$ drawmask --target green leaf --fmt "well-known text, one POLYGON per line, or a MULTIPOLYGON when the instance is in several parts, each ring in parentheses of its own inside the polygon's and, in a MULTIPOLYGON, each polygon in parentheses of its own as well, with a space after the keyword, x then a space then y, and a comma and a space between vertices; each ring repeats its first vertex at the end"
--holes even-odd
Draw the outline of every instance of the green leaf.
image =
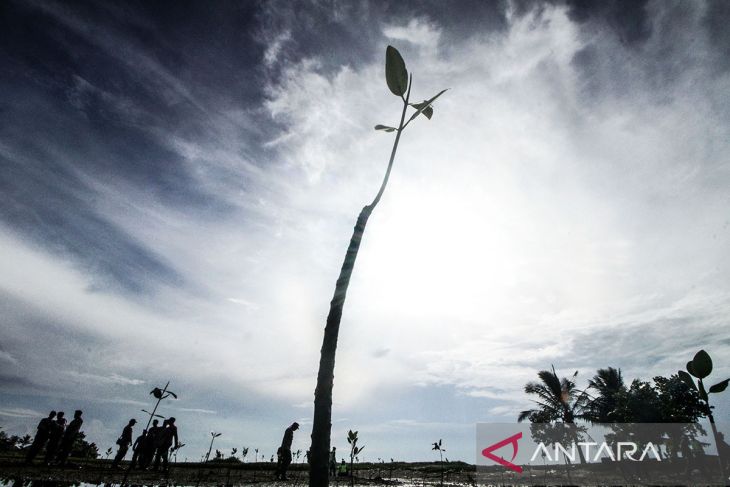
POLYGON ((697 387, 692 377, 689 373, 679 370, 678 374, 681 380, 685 383, 692 389, 697 390, 697 387))
MULTIPOLYGON (((414 107, 418 106, 417 111, 412 115, 408 121, 409 122, 414 119, 428 108, 431 108, 431 116, 433 113, 431 105, 434 101, 444 93, 448 89, 444 89, 436 95, 430 99, 418 104, 415 104, 414 107)), ((431 117, 427 115, 430 120, 431 117)))
POLYGON ((703 382, 700 379, 699 384, 699 392, 701 399, 703 399, 706 403, 708 400, 708 395, 705 389, 703 382))
POLYGON ((712 371, 713 366, 712 361, 708 353, 701 349, 695 356, 692 361, 692 367, 694 371, 693 375, 701 379, 707 377, 712 371))
POLYGON ((689 361, 686 366, 687 371, 692 375, 692 376, 697 377, 696 373, 694 371, 693 364, 692 366, 692 361, 689 361))
POLYGON ((433 114, 433 108, 429 105, 427 100, 422 101, 424 102, 416 103, 409 103, 409 105, 419 110, 430 120, 433 114))
POLYGON ((396 130, 396 128, 379 124, 374 127, 375 130, 382 130, 386 132, 392 132, 396 130))
POLYGON ((730 378, 729 378, 714 385, 710 387, 709 392, 710 393, 716 393, 723 392, 728 386, 730 382, 730 378))
POLYGON ((408 85, 408 74, 404 60, 397 49, 389 45, 386 50, 386 82, 391 92, 397 96, 403 96, 406 92, 408 85))

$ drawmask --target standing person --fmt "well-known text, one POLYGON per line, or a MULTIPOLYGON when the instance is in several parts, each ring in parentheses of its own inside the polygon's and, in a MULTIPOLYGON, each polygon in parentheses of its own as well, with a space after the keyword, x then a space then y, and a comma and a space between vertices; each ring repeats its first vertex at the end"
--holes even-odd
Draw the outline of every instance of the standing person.
POLYGON ((130 419, 130 420, 127 426, 125 426, 121 435, 116 442, 119 447, 118 451, 114 459, 112 464, 112 468, 116 468, 120 462, 125 456, 127 452, 129 447, 132 443, 133 439, 133 427, 136 423, 136 419, 130 419))
POLYGON ((81 410, 76 410, 73 419, 66 428, 64 435, 60 443, 60 448, 57 457, 57 462, 62 466, 64 465, 72 449, 75 440, 83 423, 82 414, 83 414, 81 410))
POLYGON ((333 446, 331 451, 329 460, 330 474, 332 477, 336 476, 337 470, 336 451, 336 447, 333 446))
POLYGON ((159 425, 159 421, 155 418, 152 423, 152 427, 149 428, 144 442, 142 446, 142 450, 140 460, 140 468, 145 469, 151 465, 155 454, 157 443, 157 439, 162 429, 159 425))
POLYGON ((285 430, 281 445, 278 451, 278 463, 277 467, 276 478, 280 480, 287 480, 286 472, 292 460, 291 448, 293 440, 293 434, 299 427, 299 423, 295 422, 285 430))
POLYGON ((169 465, 168 466, 169 456, 169 451, 174 442, 174 447, 178 448, 178 435, 174 417, 171 417, 166 420, 167 426, 161 431, 160 436, 159 446, 157 449, 154 468, 158 470, 161 459, 163 463, 163 469, 167 472, 169 465))
POLYGON ((50 432, 53 427, 53 421, 56 416, 56 411, 51 411, 48 417, 41 419, 37 426, 37 431, 33 441, 28 451, 26 458, 26 463, 32 464, 33 460, 44 446, 48 440, 50 432))
POLYGON ((59 445, 60 441, 63 436, 66 423, 66 419, 64 417, 64 412, 58 412, 56 416, 56 421, 52 423, 52 428, 50 429, 48 443, 46 447, 45 461, 46 465, 50 465, 54 458, 59 445))
POLYGON ((338 473, 338 477, 347 476, 348 476, 348 467, 346 463, 344 458, 342 458, 340 466, 339 464, 338 473))
POLYGON ((147 430, 145 429, 140 436, 139 435, 132 446, 133 452, 131 463, 131 469, 135 468, 139 461, 140 468, 144 468, 142 461, 144 449, 146 442, 147 430))

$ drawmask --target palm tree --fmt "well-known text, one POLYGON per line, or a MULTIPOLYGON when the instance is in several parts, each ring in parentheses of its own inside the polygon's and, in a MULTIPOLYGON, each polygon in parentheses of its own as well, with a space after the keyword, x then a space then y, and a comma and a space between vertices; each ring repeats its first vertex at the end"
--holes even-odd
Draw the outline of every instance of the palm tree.
POLYGON ((400 54, 394 47, 388 46, 386 50, 386 82, 391 92, 402 100, 403 106, 398 127, 376 125, 375 129, 390 133, 395 132, 395 137, 386 171, 379 190, 371 203, 363 207, 359 215, 338 277, 326 322, 314 398, 314 413, 312 429, 312 445, 310 451, 310 472, 309 483, 310 487, 326 487, 329 483, 329 463, 332 396, 336 350, 341 319, 347 291, 364 232, 369 218, 381 199, 388 182, 401 136, 406 127, 421 114, 430 119, 433 114, 432 102, 447 90, 442 91, 428 100, 418 103, 410 103, 412 79, 408 74, 405 63, 400 54), (406 114, 410 106, 416 111, 406 122, 406 114))
MULTIPOLYGON (((570 379, 558 377, 553 366, 551 371, 545 370, 538 372, 539 382, 530 382, 526 384, 524 389, 527 394, 536 395, 539 399, 534 401, 538 407, 520 412, 517 422, 521 422, 526 419, 534 423, 562 422, 566 424, 575 424, 576 419, 591 420, 590 407, 591 398, 586 391, 582 391, 577 388, 574 380, 578 373, 577 370, 570 379)), ((581 448, 577 448, 581 463, 585 463, 585 459, 581 448)))
POLYGON ((590 407, 591 420, 596 423, 605 423, 616 422, 615 411, 617 404, 619 394, 627 390, 623 380, 621 370, 611 367, 604 369, 599 369, 593 379, 589 380, 589 389, 595 389, 598 393, 596 398, 591 402, 590 407))

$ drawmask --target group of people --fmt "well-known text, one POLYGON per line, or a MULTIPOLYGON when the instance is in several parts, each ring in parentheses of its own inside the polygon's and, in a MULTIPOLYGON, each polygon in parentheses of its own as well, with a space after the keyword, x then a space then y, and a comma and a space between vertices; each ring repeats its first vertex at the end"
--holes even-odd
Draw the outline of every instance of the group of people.
POLYGON ((83 423, 82 414, 82 410, 76 410, 73 419, 67 424, 64 411, 51 411, 48 417, 44 418, 39 422, 35 436, 26 456, 26 463, 30 464, 45 446, 45 453, 44 462, 46 465, 57 464, 61 466, 65 465, 70 454, 77 436, 83 423))
MULTIPOLYGON (((133 430, 137 419, 130 419, 117 440, 118 450, 112 463, 112 468, 117 468, 126 455, 131 445, 133 452, 130 468, 146 469, 152 467, 158 469, 161 463, 164 469, 168 470, 170 453, 180 447, 175 417, 171 417, 164 420, 161 426, 158 419, 153 419, 151 428, 145 429, 133 442, 133 430)), ((82 411, 76 410, 73 418, 67 426, 64 412, 51 411, 48 417, 42 419, 37 426, 37 431, 26 457, 26 463, 30 464, 45 446, 45 465, 57 464, 61 466, 65 465, 70 454, 77 436, 83 423, 82 411)), ((287 480, 286 473, 292 461, 292 454, 291 450, 294 432, 299 428, 299 424, 295 422, 285 430, 281 445, 277 452, 277 461, 276 479, 287 480)), ((333 447, 330 453, 330 475, 337 475, 336 449, 333 447)))
POLYGON ((132 446, 133 452, 130 468, 148 469, 152 464, 154 469, 159 469, 161 462, 164 469, 168 469, 169 457, 170 453, 179 447, 177 427, 175 423, 176 419, 172 417, 164 420, 161 427, 157 419, 153 420, 152 425, 149 429, 145 429, 133 442, 133 428, 136 423, 136 419, 131 419, 117 440, 118 450, 111 467, 116 468, 126 455, 130 446, 132 446))
MULTIPOLYGON (((133 442, 133 428, 136 423, 136 419, 131 419, 125 427, 117 440, 118 450, 111 467, 116 468, 126 455, 131 445, 133 450, 131 468, 145 469, 153 465, 157 470, 162 462, 164 470, 168 468, 169 456, 171 451, 179 447, 177 428, 174 416, 165 420, 161 426, 156 418, 149 429, 145 429, 139 437, 133 442)), ((83 423, 82 410, 76 410, 73 419, 67 424, 64 412, 51 411, 49 415, 38 423, 36 433, 25 458, 26 464, 32 464, 34 460, 45 447, 44 463, 49 466, 54 465, 65 466, 83 423)))

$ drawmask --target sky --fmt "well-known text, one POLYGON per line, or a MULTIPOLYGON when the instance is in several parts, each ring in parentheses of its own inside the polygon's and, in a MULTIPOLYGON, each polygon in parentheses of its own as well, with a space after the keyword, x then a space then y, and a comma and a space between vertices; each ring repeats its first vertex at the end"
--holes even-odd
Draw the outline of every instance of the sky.
MULTIPOLYGON (((413 78, 413 97, 418 101, 450 88, 435 104, 433 120, 420 117, 404 131, 388 189, 368 224, 345 306, 336 361, 332 441, 344 453, 348 428, 359 431, 365 459, 433 460, 430 444, 442 438, 449 458, 473 462, 476 422, 511 422, 532 403, 521 388, 551 365, 583 387, 599 367, 620 367, 628 379, 674 374, 702 347, 714 357, 716 381, 730 377, 730 214, 730 30, 730 3, 629 0, 293 2, 71 2, 9 0, 0 4, 0 426, 10 433, 31 433, 46 411, 84 409, 86 436, 106 450, 132 416, 141 421, 154 402, 148 391, 168 381, 180 399, 164 401, 160 413, 177 418, 185 458, 199 459, 207 449, 211 431, 222 432, 215 445, 273 454, 287 425, 300 422, 293 449, 308 449, 314 388, 325 317, 357 213, 376 195, 395 135, 373 131, 374 124, 397 125, 401 104, 384 83, 384 52, 389 43, 399 49, 413 78)), ((714 395, 718 419, 730 414, 728 395, 714 395)))

